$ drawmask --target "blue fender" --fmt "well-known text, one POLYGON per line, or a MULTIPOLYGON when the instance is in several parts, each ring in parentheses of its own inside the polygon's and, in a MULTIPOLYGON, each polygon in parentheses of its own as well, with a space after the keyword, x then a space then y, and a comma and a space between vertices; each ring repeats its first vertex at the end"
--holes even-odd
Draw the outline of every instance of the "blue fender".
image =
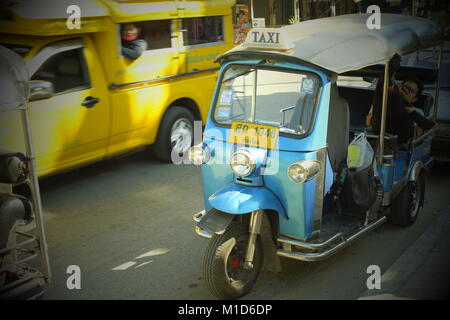
POLYGON ((233 183, 230 183, 209 197, 209 201, 212 206, 218 210, 232 214, 245 214, 257 210, 275 210, 286 219, 288 219, 285 209, 278 198, 269 190, 264 187, 250 187, 233 183))

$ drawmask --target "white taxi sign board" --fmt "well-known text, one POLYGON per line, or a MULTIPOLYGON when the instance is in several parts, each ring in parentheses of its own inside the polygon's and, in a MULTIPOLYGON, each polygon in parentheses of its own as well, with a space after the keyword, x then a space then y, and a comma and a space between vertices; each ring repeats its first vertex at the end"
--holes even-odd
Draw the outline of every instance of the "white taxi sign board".
POLYGON ((245 42, 241 45, 246 48, 254 48, 270 50, 288 50, 294 47, 293 43, 290 41, 283 30, 279 28, 252 28, 248 33, 245 42))

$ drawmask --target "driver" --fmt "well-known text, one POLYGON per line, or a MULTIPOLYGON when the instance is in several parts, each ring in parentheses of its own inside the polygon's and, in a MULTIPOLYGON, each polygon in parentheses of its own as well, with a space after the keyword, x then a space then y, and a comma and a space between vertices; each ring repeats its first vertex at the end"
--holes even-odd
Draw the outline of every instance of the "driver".
MULTIPOLYGON (((418 100, 423 89, 423 85, 419 80, 412 78, 405 80, 399 87, 395 82, 395 73, 399 70, 400 66, 401 57, 397 54, 391 59, 389 68, 390 74, 389 87, 388 91, 389 93, 386 118, 386 132, 399 136, 397 142, 404 143, 414 136, 414 122, 419 126, 416 134, 420 135, 424 131, 431 129, 435 123, 425 118, 422 110, 416 107, 418 100)), ((370 112, 366 119, 366 125, 371 125, 374 130, 378 133, 380 129, 382 103, 383 81, 383 76, 381 76, 377 84, 373 101, 373 113, 370 112)))
POLYGON ((139 33, 139 28, 133 23, 126 23, 121 26, 121 34, 122 44, 121 53, 128 58, 132 59, 136 59, 141 56, 144 51, 147 50, 147 42, 142 39, 138 39, 139 33))

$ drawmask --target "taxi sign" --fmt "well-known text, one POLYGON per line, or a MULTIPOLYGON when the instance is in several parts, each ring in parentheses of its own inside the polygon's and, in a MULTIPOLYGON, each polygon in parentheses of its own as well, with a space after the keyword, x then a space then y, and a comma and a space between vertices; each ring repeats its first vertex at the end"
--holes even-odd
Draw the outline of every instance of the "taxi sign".
POLYGON ((283 30, 279 28, 252 28, 248 33, 245 41, 241 46, 248 48, 257 48, 269 50, 288 50, 294 47, 293 43, 290 41, 283 30))
POLYGON ((247 146, 251 146, 268 149, 271 149, 275 147, 278 139, 279 133, 279 128, 277 127, 257 124, 242 122, 234 122, 233 120, 231 127, 228 138, 229 143, 246 145, 247 146))

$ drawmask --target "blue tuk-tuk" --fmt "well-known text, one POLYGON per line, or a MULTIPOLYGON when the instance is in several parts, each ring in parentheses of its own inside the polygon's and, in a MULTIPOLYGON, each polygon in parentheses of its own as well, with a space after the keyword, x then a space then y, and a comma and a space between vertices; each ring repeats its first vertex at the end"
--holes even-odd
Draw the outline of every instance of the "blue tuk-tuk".
MULTIPOLYGON (((380 30, 367 28, 368 14, 354 14, 308 21, 280 28, 257 28, 250 30, 244 43, 219 57, 221 70, 202 142, 189 150, 190 162, 201 166, 205 209, 193 216, 196 234, 210 240, 203 262, 203 273, 208 288, 216 297, 226 299, 238 298, 251 290, 263 265, 269 270, 280 270, 279 256, 305 261, 319 261, 334 254, 367 232, 390 220, 397 225, 406 226, 413 224, 423 203, 426 176, 432 162, 430 147, 434 128, 404 143, 398 143, 396 136, 386 132, 386 112, 388 97, 390 60, 396 54, 402 56, 431 47, 442 47, 442 31, 436 23, 422 18, 382 13, 380 30), (382 79, 381 125, 378 132, 365 128, 364 122, 373 102, 374 87, 358 88, 337 85, 341 76, 382 79), (356 135, 367 141, 365 148, 348 148, 356 135), (365 167, 349 166, 349 158, 359 163, 369 155, 370 162, 365 167)), ((437 99, 424 94, 423 114, 428 119, 435 117, 437 99)), ((438 68, 418 71, 425 81, 438 78, 438 68)), ((396 80, 401 80, 415 70, 401 66, 396 75, 396 80)))

